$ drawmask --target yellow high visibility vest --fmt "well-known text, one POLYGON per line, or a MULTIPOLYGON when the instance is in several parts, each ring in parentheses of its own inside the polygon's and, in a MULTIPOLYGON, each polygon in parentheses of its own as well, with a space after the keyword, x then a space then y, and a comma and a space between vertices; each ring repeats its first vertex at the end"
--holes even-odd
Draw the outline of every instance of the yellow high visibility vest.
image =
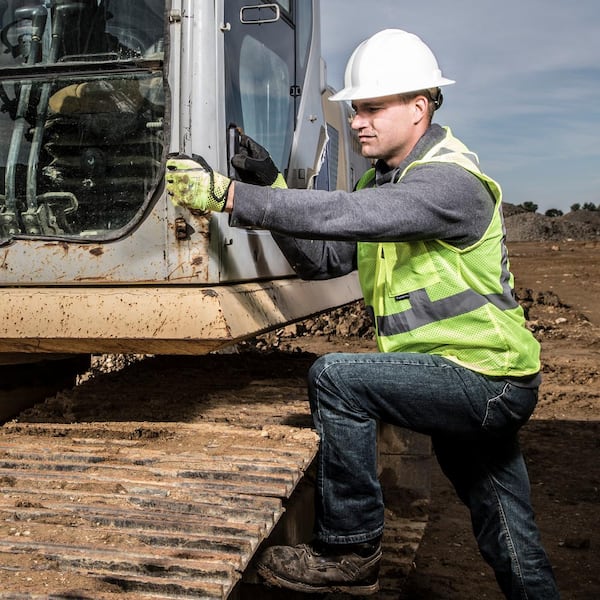
MULTIPOLYGON (((501 209, 502 192, 499 185, 480 171, 477 157, 446 128, 446 136, 421 159, 408 165, 396 180, 400 181, 409 170, 420 164, 440 162, 457 164, 475 175, 489 189, 495 200, 495 208, 493 218, 481 239, 466 248, 458 248, 442 240, 392 243, 358 242, 358 264, 359 278, 366 303, 373 315, 379 350, 383 352, 411 352, 436 354, 477 372, 492 376, 524 377, 537 373, 540 368, 540 345, 525 325, 524 312, 513 296, 513 280, 504 243, 505 232, 501 209)), ((376 173, 371 168, 359 181, 357 189, 374 186, 376 173)))

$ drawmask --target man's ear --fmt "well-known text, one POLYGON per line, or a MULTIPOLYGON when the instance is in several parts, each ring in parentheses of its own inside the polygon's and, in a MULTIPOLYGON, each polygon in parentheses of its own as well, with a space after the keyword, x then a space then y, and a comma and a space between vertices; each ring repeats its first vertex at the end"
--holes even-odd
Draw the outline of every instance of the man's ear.
POLYGON ((425 95, 419 95, 414 98, 413 103, 413 107, 414 119, 413 121, 415 125, 422 121, 423 118, 427 117, 428 113, 428 106, 429 102, 425 95))

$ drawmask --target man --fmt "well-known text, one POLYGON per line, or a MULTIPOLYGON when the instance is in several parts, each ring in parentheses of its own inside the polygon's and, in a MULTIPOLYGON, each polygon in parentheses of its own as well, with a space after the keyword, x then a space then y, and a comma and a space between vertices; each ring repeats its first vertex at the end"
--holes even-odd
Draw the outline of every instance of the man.
MULTIPOLYGON (((304 278, 338 277, 357 268, 366 304, 373 316, 379 352, 372 354, 329 354, 318 359, 309 372, 309 395, 314 422, 321 441, 317 473, 315 541, 295 547, 270 547, 258 558, 258 570, 269 583, 304 592, 342 591, 357 595, 376 592, 385 512, 377 476, 376 423, 380 420, 431 435, 438 462, 471 512, 473 528, 482 555, 492 567, 507 599, 558 599, 552 568, 541 545, 530 502, 528 477, 516 434, 535 408, 539 381, 539 345, 526 328, 522 311, 513 296, 501 214, 500 186, 480 171, 477 158, 447 129, 431 123, 431 115, 442 103, 441 87, 455 82, 443 77, 431 50, 416 36, 400 30, 384 30, 362 43, 351 56, 345 74, 345 88, 331 100, 351 100, 355 113, 351 124, 360 139, 363 155, 378 161, 361 179, 354 193, 272 189, 235 182, 187 160, 175 159, 168 162, 167 189, 174 202, 187 207, 230 211, 232 225, 269 228, 295 270, 304 278)), ((245 138, 243 152, 232 161, 248 182, 278 185, 281 180, 264 149, 245 138)))

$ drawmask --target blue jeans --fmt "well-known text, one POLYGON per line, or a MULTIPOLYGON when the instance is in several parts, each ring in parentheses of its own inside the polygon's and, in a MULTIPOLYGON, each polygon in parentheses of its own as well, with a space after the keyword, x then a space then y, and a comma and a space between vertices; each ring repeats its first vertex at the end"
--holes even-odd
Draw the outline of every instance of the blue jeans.
POLYGON ((371 540, 382 534, 384 525, 384 503, 377 475, 377 420, 430 435, 440 466, 470 511, 473 529, 481 554, 494 570, 498 582, 506 598, 524 600, 554 600, 559 596, 550 564, 542 546, 531 505, 529 479, 517 438, 517 431, 529 418, 537 402, 537 388, 523 388, 498 378, 488 378, 435 355, 398 353, 354 354, 328 354, 314 362, 309 374, 309 393, 312 414, 321 442, 318 460, 315 531, 317 538, 327 543, 355 543, 371 540))

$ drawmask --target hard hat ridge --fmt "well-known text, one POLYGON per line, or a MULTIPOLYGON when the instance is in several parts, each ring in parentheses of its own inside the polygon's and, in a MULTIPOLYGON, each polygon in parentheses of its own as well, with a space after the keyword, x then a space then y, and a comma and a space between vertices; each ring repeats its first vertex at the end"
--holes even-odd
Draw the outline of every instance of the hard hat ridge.
POLYGON ((351 55, 346 67, 344 89, 329 98, 333 101, 338 101, 371 98, 435 88, 455 83, 454 81, 443 77, 435 56, 426 44, 417 35, 398 29, 386 29, 375 34, 360 44, 351 55))

